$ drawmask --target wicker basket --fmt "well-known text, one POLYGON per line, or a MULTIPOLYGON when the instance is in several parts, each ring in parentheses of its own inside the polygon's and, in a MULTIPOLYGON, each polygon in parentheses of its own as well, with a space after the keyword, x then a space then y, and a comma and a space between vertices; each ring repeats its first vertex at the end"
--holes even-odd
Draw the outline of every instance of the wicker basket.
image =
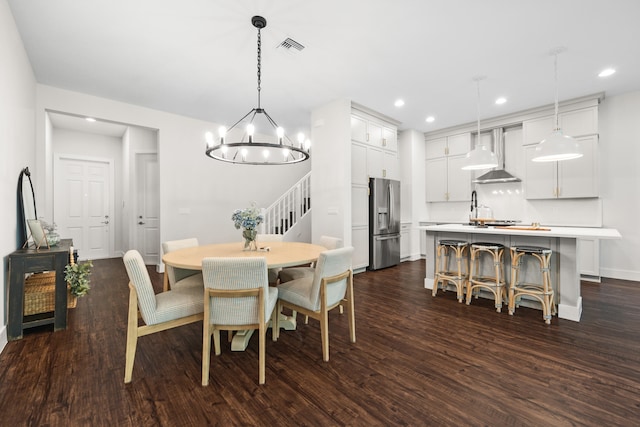
MULTIPOLYGON (((50 272, 38 273, 33 274, 26 278, 24 292, 24 316, 55 311, 55 270, 50 272)), ((77 304, 77 297, 71 294, 68 288, 67 293, 67 308, 75 308, 77 304)))

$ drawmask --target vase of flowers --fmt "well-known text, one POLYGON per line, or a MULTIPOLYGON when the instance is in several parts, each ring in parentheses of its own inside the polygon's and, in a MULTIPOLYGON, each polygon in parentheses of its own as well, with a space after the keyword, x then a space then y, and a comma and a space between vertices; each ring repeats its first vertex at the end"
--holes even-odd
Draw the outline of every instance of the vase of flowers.
POLYGON ((251 207, 240 210, 240 209, 234 211, 232 217, 233 222, 236 229, 243 229, 242 234, 244 241, 244 250, 251 251, 257 251, 257 226, 263 222, 264 218, 259 209, 257 208, 255 203, 251 203, 251 207))

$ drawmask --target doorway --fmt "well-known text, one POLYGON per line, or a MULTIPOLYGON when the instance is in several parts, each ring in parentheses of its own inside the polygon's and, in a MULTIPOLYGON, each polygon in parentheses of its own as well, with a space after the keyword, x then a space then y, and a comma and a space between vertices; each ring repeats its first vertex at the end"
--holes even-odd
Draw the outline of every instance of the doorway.
POLYGON ((114 169, 112 161, 108 159, 87 158, 68 155, 56 155, 54 165, 54 217, 61 235, 73 239, 73 246, 78 249, 79 256, 84 259, 98 259, 110 257, 113 252, 114 243, 113 210, 113 193, 114 169))
POLYGON ((134 246, 140 253, 147 265, 152 264, 158 265, 160 261, 160 232, 159 187, 159 173, 157 157, 157 153, 135 153, 135 193, 134 197, 135 203, 134 211, 135 219, 135 242, 134 246))

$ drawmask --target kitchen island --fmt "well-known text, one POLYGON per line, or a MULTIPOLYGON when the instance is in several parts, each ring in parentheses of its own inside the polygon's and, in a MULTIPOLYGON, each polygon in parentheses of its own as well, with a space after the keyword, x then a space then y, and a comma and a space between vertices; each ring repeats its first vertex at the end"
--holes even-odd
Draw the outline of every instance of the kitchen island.
MULTIPOLYGON (((604 228, 560 227, 488 227, 482 228, 471 225, 457 224, 443 224, 420 227, 421 230, 426 230, 426 271, 424 287, 432 290, 433 285, 435 265, 435 253, 437 241, 443 238, 465 240, 471 243, 480 241, 504 244, 507 248, 517 245, 531 245, 548 247, 553 250, 554 254, 551 261, 552 279, 558 305, 558 317, 574 321, 580 321, 582 309, 582 301, 580 287, 580 278, 579 257, 577 239, 581 238, 612 239, 620 239, 621 235, 617 230, 604 228)), ((510 258, 507 250, 505 257, 505 275, 508 283, 510 279, 510 258)))

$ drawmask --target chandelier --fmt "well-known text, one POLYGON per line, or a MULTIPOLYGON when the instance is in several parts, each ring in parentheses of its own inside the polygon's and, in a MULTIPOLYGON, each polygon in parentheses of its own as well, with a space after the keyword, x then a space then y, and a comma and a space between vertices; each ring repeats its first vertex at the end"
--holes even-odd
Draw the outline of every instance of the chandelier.
POLYGON ((304 134, 299 134, 296 144, 285 135, 284 129, 278 125, 261 105, 260 93, 261 89, 261 29, 266 28, 266 19, 260 16, 253 16, 251 20, 252 24, 257 30, 257 107, 252 109, 228 129, 222 126, 219 130, 219 138, 217 142, 211 132, 206 132, 206 155, 214 159, 231 163, 257 165, 272 165, 291 164, 304 161, 309 158, 310 146, 309 140, 304 138, 304 134), (266 140, 260 140, 256 133, 255 118, 261 118, 261 121, 275 130, 275 138, 270 138, 278 142, 270 142, 266 140), (244 134, 240 141, 234 141, 227 137, 233 129, 242 123, 246 125, 244 134))

